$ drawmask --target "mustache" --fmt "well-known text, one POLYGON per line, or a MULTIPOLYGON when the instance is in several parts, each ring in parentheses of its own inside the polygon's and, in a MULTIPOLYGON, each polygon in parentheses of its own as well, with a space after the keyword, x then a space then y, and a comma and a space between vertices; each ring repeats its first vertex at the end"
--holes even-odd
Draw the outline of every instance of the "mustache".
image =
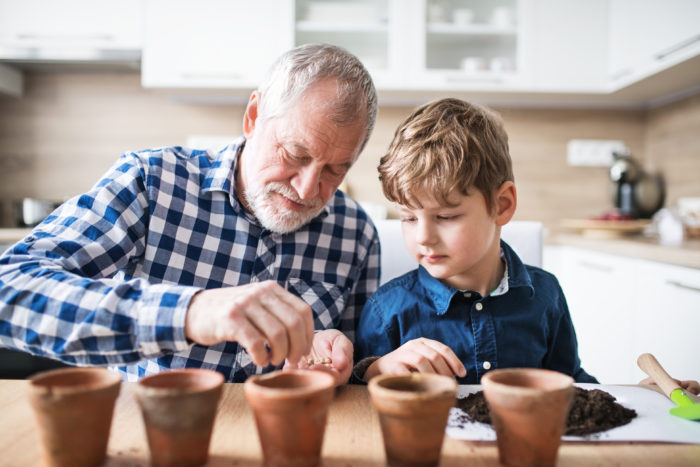
POLYGON ((306 200, 300 199, 295 191, 286 185, 282 183, 276 182, 272 182, 265 186, 264 190, 264 194, 267 195, 271 193, 276 193, 281 195, 289 199, 294 202, 310 208, 315 208, 319 206, 320 200, 316 198, 310 200, 306 200))

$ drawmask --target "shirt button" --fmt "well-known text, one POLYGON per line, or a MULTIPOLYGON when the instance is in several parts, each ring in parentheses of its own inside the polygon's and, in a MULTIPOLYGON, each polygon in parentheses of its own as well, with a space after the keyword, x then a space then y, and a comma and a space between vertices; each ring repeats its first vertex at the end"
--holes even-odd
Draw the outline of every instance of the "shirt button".
POLYGON ((463 296, 466 298, 470 298, 472 296, 471 292, 466 292, 462 294, 464 295, 463 296))
POLYGON ((491 367, 491 363, 489 361, 485 361, 484 363, 483 361, 483 367, 485 370, 489 370, 491 367))
POLYGON ((481 311, 483 308, 483 307, 482 303, 478 302, 480 303, 476 303, 475 307, 477 311, 481 311))

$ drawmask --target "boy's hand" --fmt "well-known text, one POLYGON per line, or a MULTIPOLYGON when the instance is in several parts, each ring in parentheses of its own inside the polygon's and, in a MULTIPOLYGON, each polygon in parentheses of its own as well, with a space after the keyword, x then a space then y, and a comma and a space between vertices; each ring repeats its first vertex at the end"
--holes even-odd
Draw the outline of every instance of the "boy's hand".
POLYGON ((365 372, 364 380, 369 381, 372 377, 382 374, 404 374, 412 372, 433 373, 449 376, 457 376, 462 377, 466 376, 466 370, 463 364, 449 347, 441 342, 425 338, 418 338, 405 343, 397 349, 376 360, 365 372))
MULTIPOLYGON (((697 381, 691 380, 678 380, 674 379, 675 382, 683 389, 687 392, 696 395, 700 394, 700 385, 697 381)), ((657 384, 649 377, 648 377, 639 382, 639 384, 644 384, 653 385, 657 384)))

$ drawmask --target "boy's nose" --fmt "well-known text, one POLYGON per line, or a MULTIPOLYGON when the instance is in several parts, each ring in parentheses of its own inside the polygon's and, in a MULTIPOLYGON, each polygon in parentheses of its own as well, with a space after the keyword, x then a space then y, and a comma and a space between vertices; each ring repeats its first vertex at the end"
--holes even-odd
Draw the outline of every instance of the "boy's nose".
POLYGON ((435 236, 431 227, 428 223, 422 222, 418 222, 418 226, 417 224, 415 232, 416 243, 423 245, 428 245, 434 243, 435 236))
POLYGON ((310 200, 318 196, 320 188, 320 170, 312 165, 308 165, 298 169, 295 175, 291 179, 291 184, 299 196, 303 200, 310 200))

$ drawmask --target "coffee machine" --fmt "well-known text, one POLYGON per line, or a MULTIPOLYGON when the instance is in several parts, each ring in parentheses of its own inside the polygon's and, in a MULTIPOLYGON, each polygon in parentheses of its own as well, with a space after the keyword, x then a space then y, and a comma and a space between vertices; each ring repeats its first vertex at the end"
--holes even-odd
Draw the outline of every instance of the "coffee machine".
POLYGON ((664 205, 665 197, 665 185, 661 174, 652 174, 645 172, 637 160, 628 154, 613 153, 614 161, 610 168, 610 177, 613 183, 613 203, 620 214, 634 219, 643 218, 649 218, 664 205))

